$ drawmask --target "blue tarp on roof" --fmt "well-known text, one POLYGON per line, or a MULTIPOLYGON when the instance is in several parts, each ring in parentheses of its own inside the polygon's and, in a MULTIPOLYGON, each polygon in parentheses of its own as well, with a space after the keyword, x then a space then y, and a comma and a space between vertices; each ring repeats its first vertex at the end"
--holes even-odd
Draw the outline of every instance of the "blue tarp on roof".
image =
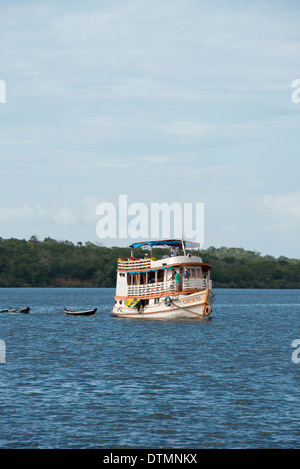
MULTIPOLYGON (((129 246, 131 248, 137 248, 143 246, 177 246, 181 247, 182 245, 182 240, 170 239, 172 240, 168 240, 150 241, 134 243, 129 246)), ((200 246, 200 244, 195 242, 191 242, 183 241, 183 242, 186 248, 187 247, 195 248, 200 246)))
POLYGON ((131 271, 127 273, 131 274, 153 272, 155 271, 167 269, 172 270, 172 266, 166 266, 168 267, 162 266, 164 267, 161 267, 149 270, 145 270, 131 271))

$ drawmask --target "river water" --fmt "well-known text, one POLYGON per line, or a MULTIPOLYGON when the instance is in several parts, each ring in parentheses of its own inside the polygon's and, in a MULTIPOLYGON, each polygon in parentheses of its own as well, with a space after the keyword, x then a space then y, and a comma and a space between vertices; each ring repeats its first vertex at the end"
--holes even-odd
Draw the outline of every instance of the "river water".
POLYGON ((215 304, 211 319, 170 320, 134 320, 113 317, 110 313, 114 300, 114 289, 67 289, 59 288, 43 289, 1 288, 0 293, 0 308, 11 306, 31 306, 31 314, 0 314, 0 339, 5 345, 5 363, 0 363, 0 448, 14 449, 173 448, 300 448, 300 366, 297 362, 297 349, 291 345, 300 337, 300 290, 251 290, 221 289, 215 290, 215 304), (62 311, 63 307, 81 309, 98 308, 95 316, 85 317, 66 316, 62 311))

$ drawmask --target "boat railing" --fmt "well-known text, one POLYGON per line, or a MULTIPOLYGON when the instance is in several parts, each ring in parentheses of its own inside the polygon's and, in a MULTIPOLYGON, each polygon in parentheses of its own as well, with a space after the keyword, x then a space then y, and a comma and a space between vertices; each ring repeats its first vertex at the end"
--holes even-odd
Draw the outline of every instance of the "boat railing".
POLYGON ((171 280, 167 281, 160 282, 140 285, 128 285, 127 290, 127 295, 130 296, 138 297, 143 296, 150 296, 150 295, 173 291, 175 290, 175 281, 171 280))
POLYGON ((151 259, 146 258, 142 259, 120 259, 122 258, 118 259, 118 269, 130 270, 134 269, 135 270, 142 270, 146 268, 150 268, 151 266, 151 259))
POLYGON ((196 278, 190 277, 182 280, 182 290, 197 289, 201 289, 208 288, 212 289, 212 282, 210 279, 206 278, 196 278))
MULTIPOLYGON (((176 287, 174 280, 153 283, 138 285, 127 285, 127 296, 138 297, 149 296, 157 294, 166 293, 171 291, 175 291, 176 287)), ((190 278, 188 279, 183 279, 182 284, 179 288, 183 291, 186 291, 198 289, 203 289, 208 288, 212 289, 212 281, 208 279, 204 278, 190 278)))

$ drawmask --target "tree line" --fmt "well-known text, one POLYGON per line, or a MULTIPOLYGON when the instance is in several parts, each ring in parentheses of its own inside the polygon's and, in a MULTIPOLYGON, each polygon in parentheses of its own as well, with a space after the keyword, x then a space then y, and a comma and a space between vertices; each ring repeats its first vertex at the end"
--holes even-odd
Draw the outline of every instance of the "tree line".
MULTIPOLYGON (((103 288, 115 287, 116 281, 116 270, 118 258, 126 258, 130 256, 130 248, 114 247, 109 248, 89 242, 75 244, 69 241, 58 241, 49 237, 40 241, 33 235, 28 241, 14 238, 6 239, 0 238, 0 287, 94 287, 103 288)), ((269 256, 263 256, 257 252, 245 250, 243 248, 209 247, 208 249, 202 250, 200 254, 203 261, 212 265, 211 275, 214 288, 266 288, 293 289, 300 288, 300 260, 287 258, 283 256, 276 258, 269 256)), ((152 254, 157 258, 170 254, 168 250, 154 249, 152 254)), ((135 249, 136 258, 144 256, 145 251, 141 249, 135 249)))

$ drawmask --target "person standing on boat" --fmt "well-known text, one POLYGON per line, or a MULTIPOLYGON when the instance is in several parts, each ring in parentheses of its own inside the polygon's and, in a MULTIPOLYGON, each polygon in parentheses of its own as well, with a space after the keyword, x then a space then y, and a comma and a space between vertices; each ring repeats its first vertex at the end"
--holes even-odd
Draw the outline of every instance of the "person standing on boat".
POLYGON ((176 272, 175 277, 175 283, 176 291, 178 292, 180 288, 180 276, 179 272, 176 272))
POLYGON ((171 256, 171 257, 175 257, 177 254, 177 248, 174 246, 172 246, 170 250, 171 256))
POLYGON ((185 271, 184 278, 186 279, 190 277, 190 274, 188 270, 186 268, 185 271))

